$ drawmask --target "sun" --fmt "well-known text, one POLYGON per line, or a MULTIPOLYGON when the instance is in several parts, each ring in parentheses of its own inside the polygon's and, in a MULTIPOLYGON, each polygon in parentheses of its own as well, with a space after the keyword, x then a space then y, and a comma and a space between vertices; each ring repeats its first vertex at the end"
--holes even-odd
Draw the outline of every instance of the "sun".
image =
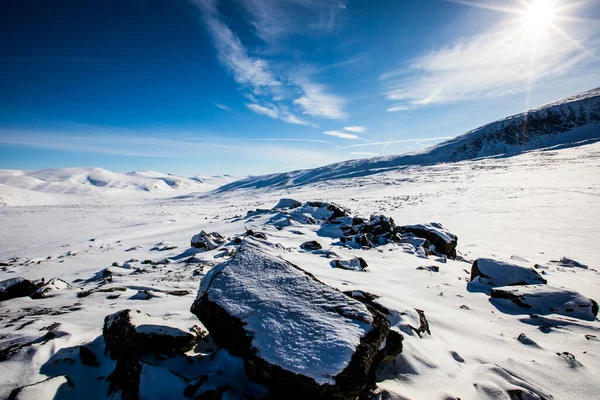
POLYGON ((525 26, 534 32, 542 32, 549 26, 552 24, 557 12, 554 2, 549 0, 533 0, 524 11, 525 26))

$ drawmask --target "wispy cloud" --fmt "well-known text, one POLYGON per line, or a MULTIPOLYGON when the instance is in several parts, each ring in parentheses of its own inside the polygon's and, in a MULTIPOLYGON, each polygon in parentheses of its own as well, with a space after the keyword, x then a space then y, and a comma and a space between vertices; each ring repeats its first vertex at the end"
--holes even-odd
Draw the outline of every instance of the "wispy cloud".
POLYGON ((384 73, 380 78, 384 85, 386 97, 396 103, 386 110, 390 112, 400 111, 425 105, 495 97, 527 92, 536 81, 552 81, 581 65, 599 60, 592 53, 583 51, 571 40, 549 28, 544 37, 534 34, 523 27, 510 25, 499 30, 474 36, 461 38, 441 48, 429 52, 411 60, 406 67, 384 73))
POLYGON ((218 103, 213 103, 215 107, 216 107, 222 110, 230 113, 234 111, 229 107, 226 105, 218 103))
POLYGON ((274 119, 278 119, 279 117, 277 111, 271 108, 265 107, 258 104, 252 103, 245 104, 249 109, 258 114, 265 115, 269 117, 274 119))
POLYGON ((372 156, 376 156, 380 154, 381 153, 373 152, 350 152, 351 155, 357 155, 370 157, 372 156))
POLYGON ((453 138, 451 137, 436 137, 434 138, 418 138, 410 139, 394 140, 390 140, 383 142, 373 142, 365 143, 343 146, 336 147, 329 150, 329 152, 343 150, 347 149, 364 147, 377 146, 383 146, 382 151, 391 144, 410 143, 422 143, 430 141, 441 141, 453 138))
MULTIPOLYGON (((306 75, 299 76, 296 70, 274 72, 273 64, 264 58, 252 56, 236 34, 228 27, 219 11, 216 0, 193 0, 202 13, 204 22, 213 39, 219 61, 232 73, 235 81, 251 92, 245 95, 253 102, 246 106, 256 113, 292 124, 308 125, 309 123, 298 117, 298 113, 314 117, 333 119, 343 119, 346 115, 343 109, 344 100, 340 97, 330 93, 324 85, 315 83, 306 75)), ((274 13, 289 11, 287 6, 280 8, 283 3, 308 10, 320 10, 328 0, 322 2, 314 0, 284 0, 283 2, 268 0, 254 1, 250 0, 245 3, 247 8, 252 9, 258 33, 269 36, 280 29, 265 21, 276 21, 277 26, 283 28, 289 24, 282 23, 282 18, 273 18, 274 13), (258 29, 258 25, 266 27, 258 29)), ((331 1, 325 9, 343 10, 344 3, 331 1)))
POLYGON ((329 131, 324 131, 323 134, 330 136, 332 136, 344 139, 353 140, 361 140, 362 138, 356 135, 337 130, 331 130, 329 131))
POLYGON ((410 107, 403 105, 395 105, 397 106, 393 106, 385 110, 388 112, 394 112, 410 110, 410 107))
POLYGON ((258 36, 267 43, 273 43, 286 36, 291 34, 311 32, 328 33, 335 29, 339 14, 346 8, 346 1, 334 0, 242 0, 241 3, 250 15, 251 21, 258 36))
POLYGON ((361 126, 348 126, 343 128, 346 131, 358 133, 364 133, 366 132, 366 128, 361 126))
POLYGON ((304 94, 293 102, 303 109, 303 114, 305 114, 322 117, 330 119, 342 119, 347 116, 343 110, 344 100, 340 97, 327 93, 324 86, 311 83, 302 83, 300 86, 304 94))

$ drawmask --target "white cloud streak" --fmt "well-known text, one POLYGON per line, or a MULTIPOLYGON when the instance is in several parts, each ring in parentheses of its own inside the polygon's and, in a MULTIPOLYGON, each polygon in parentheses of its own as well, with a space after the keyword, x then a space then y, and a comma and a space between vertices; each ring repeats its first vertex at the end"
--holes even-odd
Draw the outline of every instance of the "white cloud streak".
POLYGON ((361 126, 348 126, 343 128, 345 131, 357 133, 364 133, 366 132, 366 128, 361 126))
POLYGON ((265 107, 258 104, 252 103, 245 104, 249 109, 258 114, 265 115, 269 117, 274 119, 278 119, 279 117, 277 111, 271 108, 265 107))
POLYGON ((351 134, 337 130, 331 130, 329 131, 324 131, 323 134, 330 136, 332 136, 344 139, 353 140, 358 140, 363 139, 358 136, 353 134, 351 134))
POLYGON ((230 113, 234 111, 231 108, 226 105, 218 103, 213 103, 215 107, 216 107, 226 112, 228 112, 230 113))

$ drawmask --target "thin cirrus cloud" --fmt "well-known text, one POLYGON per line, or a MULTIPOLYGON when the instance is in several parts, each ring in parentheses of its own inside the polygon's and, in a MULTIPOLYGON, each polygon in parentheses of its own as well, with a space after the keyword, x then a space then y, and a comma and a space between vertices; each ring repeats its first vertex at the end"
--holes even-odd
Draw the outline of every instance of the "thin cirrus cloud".
POLYGON ((339 15, 346 7, 346 1, 334 0, 241 0, 241 4, 250 16, 251 23, 259 37, 266 43, 273 43, 291 34, 305 33, 308 28, 311 32, 328 33, 334 31, 337 25, 339 15))
MULTIPOLYGON (((272 64, 264 58, 250 56, 248 49, 244 46, 239 38, 224 21, 215 0, 192 0, 202 13, 204 22, 213 40, 219 62, 231 72, 235 81, 251 92, 245 96, 252 98, 252 103, 246 105, 249 109, 258 114, 293 124, 307 125, 308 123, 297 116, 293 109, 307 116, 331 119, 341 119, 346 117, 343 107, 344 99, 328 92, 326 86, 312 82, 308 77, 288 76, 287 71, 274 72, 272 64), (293 98, 289 98, 290 93, 299 93, 293 98)), ((286 0, 293 3, 297 2, 308 10, 319 11, 318 2, 307 0, 286 0)))
POLYGON ((408 110, 421 106, 503 96, 527 92, 536 81, 541 80, 551 82, 576 68, 592 62, 597 59, 590 52, 584 51, 572 39, 551 29, 546 32, 547 37, 539 38, 522 26, 514 25, 499 30, 459 39, 440 48, 429 52, 409 61, 406 67, 384 73, 379 78, 383 83, 386 97, 395 103, 386 111, 392 112, 408 110))
POLYGON ((230 113, 234 111, 229 107, 226 105, 218 103, 214 103, 214 106, 226 112, 228 112, 230 113))
POLYGON ((361 126, 348 126, 343 128, 345 129, 343 130, 350 132, 360 133, 364 133, 366 132, 366 128, 361 126))
POLYGON ((328 131, 324 131, 323 134, 344 139, 353 140, 365 140, 360 137, 356 135, 337 130, 330 130, 328 131))

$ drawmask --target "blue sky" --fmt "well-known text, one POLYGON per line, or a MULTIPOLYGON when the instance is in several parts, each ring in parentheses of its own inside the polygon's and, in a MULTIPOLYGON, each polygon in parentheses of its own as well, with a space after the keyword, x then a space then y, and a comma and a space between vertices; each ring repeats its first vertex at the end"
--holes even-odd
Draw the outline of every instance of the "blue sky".
POLYGON ((600 86, 600 3, 596 1, 531 0, 405 0, 354 1, 348 0, 90 0, 4 0, 0 6, 0 169, 22 169, 95 166, 117 171, 152 170, 190 175, 256 174, 314 167, 342 160, 416 151, 484 124, 563 97, 600 86))

